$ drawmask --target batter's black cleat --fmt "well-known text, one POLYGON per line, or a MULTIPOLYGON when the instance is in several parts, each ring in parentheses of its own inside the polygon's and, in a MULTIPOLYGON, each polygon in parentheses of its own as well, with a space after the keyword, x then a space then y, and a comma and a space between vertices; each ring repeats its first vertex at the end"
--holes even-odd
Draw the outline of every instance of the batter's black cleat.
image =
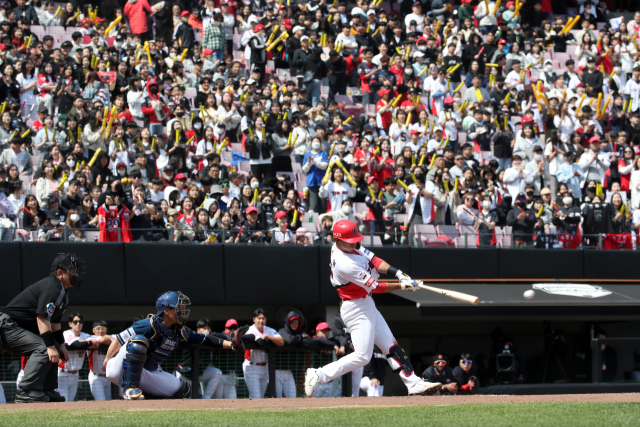
POLYGON ((16 394, 15 403, 35 403, 48 402, 50 401, 50 397, 42 391, 30 389, 19 388, 16 394))
POLYGON ((57 402, 55 403, 61 402, 65 402, 66 398, 65 397, 60 395, 58 391, 52 390, 45 390, 44 393, 50 398, 50 402, 57 402))

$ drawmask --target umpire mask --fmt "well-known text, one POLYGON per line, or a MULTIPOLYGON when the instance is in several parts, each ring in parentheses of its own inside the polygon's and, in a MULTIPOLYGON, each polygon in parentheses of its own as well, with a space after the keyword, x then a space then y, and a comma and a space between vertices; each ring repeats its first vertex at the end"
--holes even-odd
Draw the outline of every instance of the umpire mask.
POLYGON ((70 282, 73 287, 79 288, 82 284, 85 278, 86 272, 86 262, 74 254, 60 254, 53 260, 51 272, 54 273, 59 269, 65 270, 69 270, 70 274, 70 282))

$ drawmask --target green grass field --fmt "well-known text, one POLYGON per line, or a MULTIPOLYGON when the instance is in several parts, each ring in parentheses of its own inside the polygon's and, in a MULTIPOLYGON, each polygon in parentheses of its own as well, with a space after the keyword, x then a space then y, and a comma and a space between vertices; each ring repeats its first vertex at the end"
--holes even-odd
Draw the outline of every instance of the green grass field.
POLYGON ((493 427, 508 426, 638 426, 640 422, 640 403, 545 402, 541 403, 509 403, 453 405, 431 405, 404 407, 364 408, 336 408, 276 410, 269 408, 238 410, 209 409, 205 410, 169 410, 155 411, 105 410, 26 410, 17 405, 0 411, 0 426, 35 426, 39 427, 74 426, 163 426, 182 427, 211 425, 222 426, 275 426, 279 427, 300 426, 389 426, 398 427, 421 426, 489 426, 493 427))

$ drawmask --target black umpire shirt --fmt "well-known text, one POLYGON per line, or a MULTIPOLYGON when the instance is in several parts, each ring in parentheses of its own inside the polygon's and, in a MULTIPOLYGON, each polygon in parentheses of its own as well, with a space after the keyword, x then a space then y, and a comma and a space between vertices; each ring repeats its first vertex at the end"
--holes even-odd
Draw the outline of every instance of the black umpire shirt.
POLYGON ((69 298, 68 293, 61 281, 52 274, 50 276, 28 287, 18 295, 3 309, 3 313, 9 315, 21 328, 36 334, 40 334, 37 324, 36 315, 40 314, 46 318, 50 323, 61 323, 62 315, 69 303, 69 298))

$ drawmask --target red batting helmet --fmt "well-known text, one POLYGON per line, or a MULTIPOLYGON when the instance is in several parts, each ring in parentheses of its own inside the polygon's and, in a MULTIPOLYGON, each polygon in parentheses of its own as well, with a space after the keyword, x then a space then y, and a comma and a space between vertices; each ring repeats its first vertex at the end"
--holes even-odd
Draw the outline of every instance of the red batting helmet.
POLYGON ((353 222, 349 220, 343 219, 335 223, 333 227, 333 238, 345 241, 347 243, 353 244, 359 242, 363 240, 364 236, 358 232, 357 225, 353 222))

